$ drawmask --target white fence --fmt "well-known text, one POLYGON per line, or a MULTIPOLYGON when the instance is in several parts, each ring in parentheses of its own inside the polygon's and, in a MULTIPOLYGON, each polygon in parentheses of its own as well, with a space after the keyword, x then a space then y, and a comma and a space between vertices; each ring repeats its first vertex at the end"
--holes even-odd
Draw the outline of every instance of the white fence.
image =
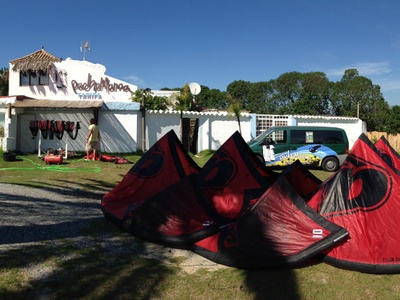
MULTIPOLYGON (((26 109, 20 112, 13 110, 12 122, 8 125, 2 149, 29 152, 37 151, 40 144, 42 149, 53 148, 61 148, 65 149, 68 144, 68 150, 79 151, 84 151, 89 121, 93 115, 93 111, 87 110, 76 111, 72 110, 50 110, 26 109), (77 139, 73 140, 66 135, 60 140, 43 140, 39 143, 40 136, 32 137, 29 127, 29 120, 61 120, 79 122, 81 127, 77 139)), ((366 133, 364 122, 356 118, 338 117, 304 116, 274 115, 260 115, 244 113, 240 116, 241 134, 246 142, 253 138, 263 131, 272 126, 294 126, 299 125, 340 127, 344 129, 348 135, 350 148, 362 132, 366 133)), ((99 112, 99 124, 101 131, 101 151, 111 153, 124 153, 135 152, 142 149, 141 111, 137 110, 101 110, 99 112)), ((224 111, 214 112, 183 112, 182 118, 196 122, 197 138, 195 148, 195 153, 210 149, 217 150, 235 131, 239 131, 239 125, 236 118, 224 111)), ((147 150, 170 130, 174 130, 179 138, 181 130, 180 122, 181 114, 177 111, 146 111, 146 123, 145 150, 147 150)))

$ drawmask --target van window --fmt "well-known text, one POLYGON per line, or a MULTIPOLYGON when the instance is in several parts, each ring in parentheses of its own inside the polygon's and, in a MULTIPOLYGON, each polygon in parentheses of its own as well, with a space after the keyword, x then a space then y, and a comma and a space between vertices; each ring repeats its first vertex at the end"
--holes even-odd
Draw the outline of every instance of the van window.
MULTIPOLYGON (((306 138, 306 130, 292 130, 291 133, 291 144, 305 144, 307 139, 306 138)), ((309 130, 308 132, 310 132, 309 130)))
POLYGON ((343 135, 341 131, 327 130, 291 130, 291 143, 294 144, 344 144, 344 140, 343 135))
POLYGON ((267 135, 266 138, 267 140, 270 139, 276 143, 279 144, 286 144, 287 142, 287 130, 276 130, 267 135))
POLYGON ((326 131, 322 130, 318 130, 316 133, 317 139, 316 138, 316 143, 327 144, 344 144, 344 140, 343 135, 341 131, 331 131, 333 130, 326 131))

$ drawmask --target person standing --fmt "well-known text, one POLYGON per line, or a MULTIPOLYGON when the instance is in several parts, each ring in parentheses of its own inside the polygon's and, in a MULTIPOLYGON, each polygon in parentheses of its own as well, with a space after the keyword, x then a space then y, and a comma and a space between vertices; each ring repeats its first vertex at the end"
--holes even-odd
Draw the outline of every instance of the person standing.
POLYGON ((93 156, 92 160, 94 161, 96 159, 96 155, 99 150, 100 142, 100 133, 99 128, 96 124, 95 118, 91 118, 90 120, 90 124, 88 130, 88 135, 86 141, 86 150, 87 158, 85 159, 89 160, 89 154, 92 150, 93 152, 93 156))

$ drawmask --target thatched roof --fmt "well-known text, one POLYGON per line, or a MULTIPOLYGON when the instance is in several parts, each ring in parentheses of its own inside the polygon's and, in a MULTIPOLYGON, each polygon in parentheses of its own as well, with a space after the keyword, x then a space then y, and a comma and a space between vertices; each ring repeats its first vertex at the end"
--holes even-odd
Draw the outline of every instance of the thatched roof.
POLYGON ((54 62, 60 62, 63 60, 55 56, 43 49, 42 49, 21 58, 10 61, 10 63, 14 65, 12 69, 14 71, 23 72, 32 71, 36 72, 37 71, 47 71, 54 68, 54 62))

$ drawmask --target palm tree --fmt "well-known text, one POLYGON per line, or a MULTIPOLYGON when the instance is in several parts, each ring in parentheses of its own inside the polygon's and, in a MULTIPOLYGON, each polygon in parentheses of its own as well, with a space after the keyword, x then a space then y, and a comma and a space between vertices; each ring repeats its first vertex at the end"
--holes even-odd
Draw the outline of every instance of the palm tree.
POLYGON ((9 72, 8 68, 0 68, 0 96, 8 96, 9 86, 9 72))
POLYGON ((232 114, 236 117, 238 124, 239 128, 239 132, 242 136, 241 129, 240 117, 242 109, 242 104, 240 100, 236 98, 235 99, 232 95, 228 94, 227 96, 229 103, 229 105, 227 109, 228 113, 232 114))

